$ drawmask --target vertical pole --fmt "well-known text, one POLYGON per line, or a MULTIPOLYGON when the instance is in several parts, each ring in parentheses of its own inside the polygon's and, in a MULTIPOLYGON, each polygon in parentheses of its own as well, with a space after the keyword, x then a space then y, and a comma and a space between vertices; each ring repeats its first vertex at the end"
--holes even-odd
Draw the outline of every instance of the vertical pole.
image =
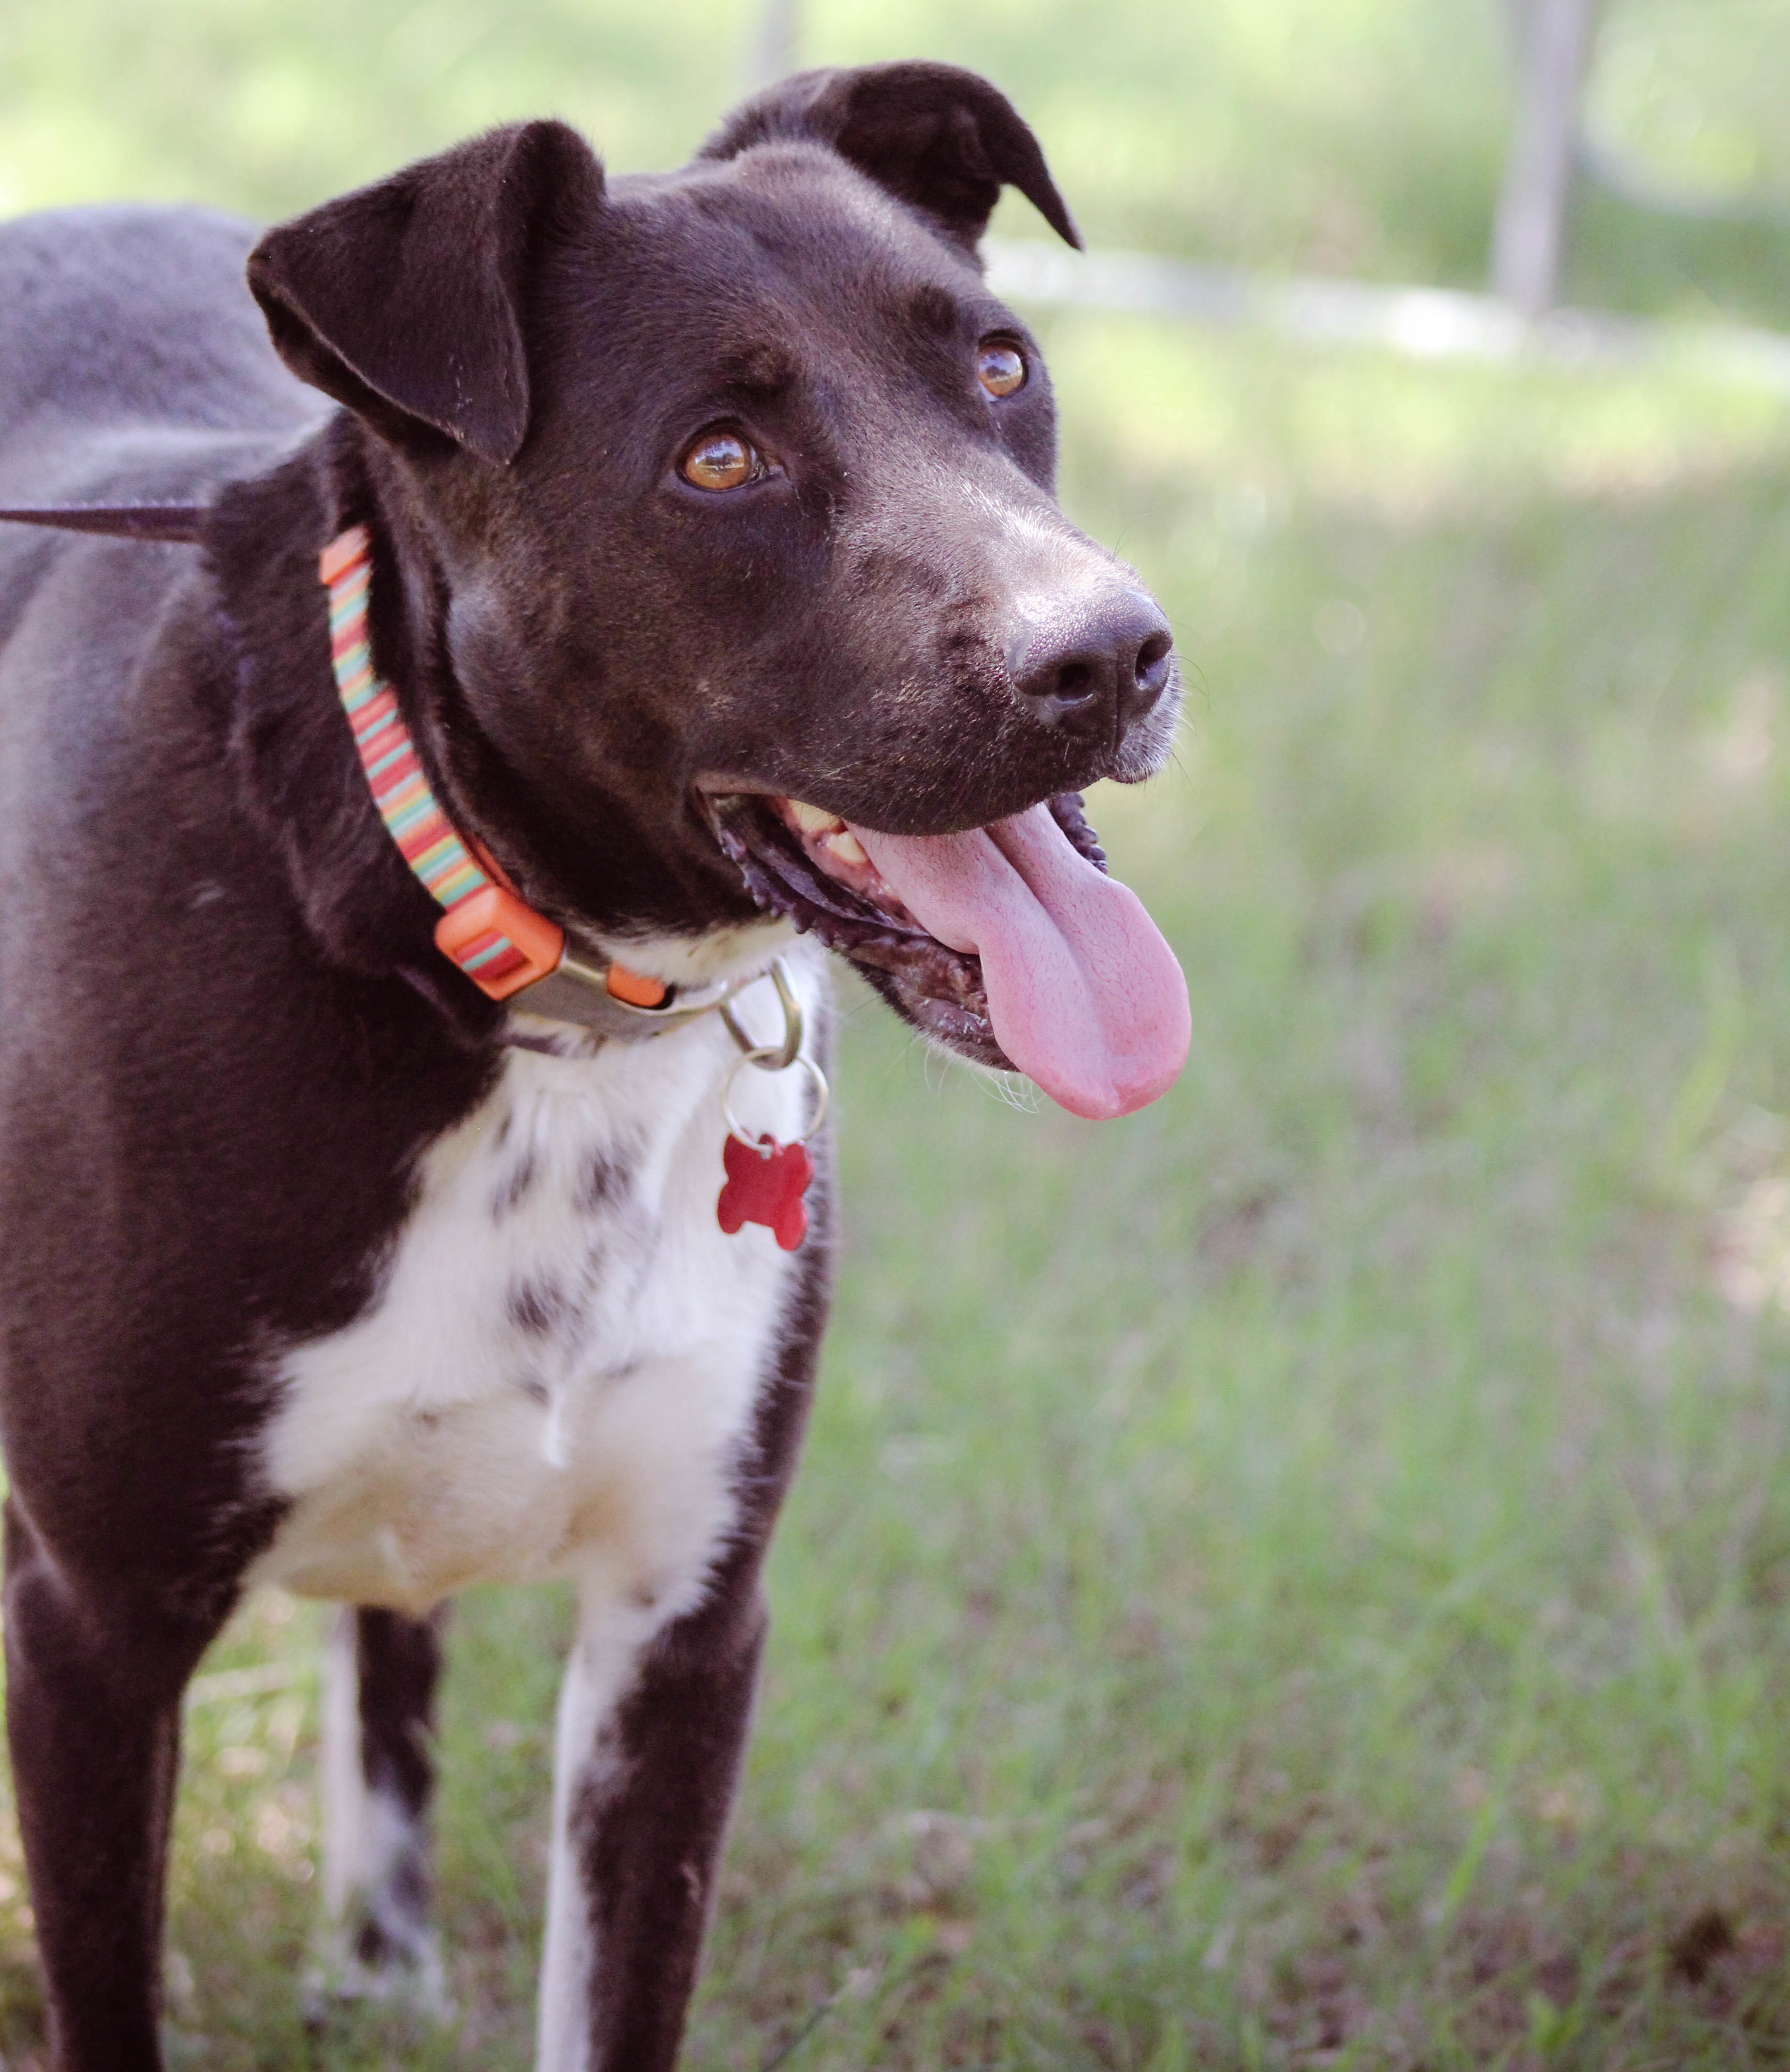
POLYGON ((748 92, 755 92, 777 82, 797 68, 800 24, 799 0, 757 0, 757 18, 751 35, 746 65, 748 92))
POLYGON ((1515 130, 1493 232, 1492 290, 1532 320, 1545 313, 1555 302, 1577 146, 1579 101, 1591 51, 1598 0, 1517 0, 1514 10, 1518 44, 1518 95, 1515 130))

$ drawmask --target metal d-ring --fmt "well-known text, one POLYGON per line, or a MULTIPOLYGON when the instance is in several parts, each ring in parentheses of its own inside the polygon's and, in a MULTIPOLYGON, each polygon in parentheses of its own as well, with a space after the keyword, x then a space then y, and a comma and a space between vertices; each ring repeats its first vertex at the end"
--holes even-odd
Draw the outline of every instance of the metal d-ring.
MULTIPOLYGON (((730 1135, 742 1144, 768 1157, 770 1150, 757 1137, 749 1133, 734 1114, 731 1098, 739 1075, 749 1065, 766 1070, 785 1069, 765 1062, 777 1054, 766 1047, 747 1050, 733 1071, 724 1092, 724 1117, 730 1135)), ((820 1067, 807 1056, 799 1054, 790 1062, 801 1067, 807 1074, 817 1095, 815 1112, 807 1128, 792 1143, 806 1143, 819 1132, 827 1116, 830 1097, 828 1082, 820 1067)))
POLYGON ((782 958, 773 959, 767 972, 774 985, 784 1015, 784 1033, 780 1044, 759 1045, 745 1030, 733 1012, 731 997, 721 1002, 719 1011, 723 1022, 743 1055, 744 1061, 770 1072, 786 1070, 799 1061, 804 1034, 803 1015, 782 958))

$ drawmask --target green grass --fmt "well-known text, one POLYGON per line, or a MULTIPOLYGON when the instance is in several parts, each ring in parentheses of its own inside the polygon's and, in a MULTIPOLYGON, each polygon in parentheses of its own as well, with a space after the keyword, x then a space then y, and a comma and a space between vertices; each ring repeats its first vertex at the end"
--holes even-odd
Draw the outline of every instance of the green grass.
MULTIPOLYGON (((840 1087, 848 1227, 840 1302, 808 1459, 778 1544, 766 1696, 688 2059, 695 2072, 1300 2067, 1730 2068, 1790 2061, 1790 417, 1759 398, 1678 378, 1496 374, 1294 354, 1172 328, 1064 316, 1045 327, 1066 419, 1065 501, 1139 565, 1172 607, 1194 678, 1178 767, 1149 792, 1096 797, 1096 822, 1177 944, 1193 987, 1195 1047, 1181 1085, 1150 1112, 1105 1128, 1012 1110, 971 1077, 930 1066, 881 1010, 848 993, 840 1087)), ((298 1983, 314 1920, 317 1613, 275 1599, 249 1607, 215 1655, 191 1709, 172 1918, 173 2021, 201 2067, 527 2065, 560 1598, 491 1591, 460 1609, 442 1726, 441 1901, 462 2023, 445 2037, 301 2030, 298 1983)), ((241 199, 318 190, 478 117, 448 71, 372 132, 358 116, 264 175, 157 88, 123 131, 109 183, 159 188, 229 164, 241 199)), ((923 17, 819 15, 817 56, 860 55, 883 35, 975 58, 1069 108, 1081 76, 1166 95, 1135 27, 1100 45, 1068 8, 922 35, 923 17)), ((664 97, 675 43, 719 14, 590 18, 536 10, 505 52, 519 97, 575 35, 664 158, 707 123, 729 52, 709 32, 686 105, 664 97)), ((1314 140, 1260 208, 1291 222, 1324 177, 1318 56, 1282 37, 1287 130, 1236 116, 1236 181, 1274 138, 1314 140)), ((41 2047, 15 1844, 0 1829, 0 2049, 16 2068, 41 2047)), ((281 8, 194 10, 175 46, 276 53, 325 76, 281 8)), ((1111 234, 1156 221, 1147 154, 1112 167, 1067 123, 1111 234)), ((1327 17, 1372 56, 1423 10, 1361 0, 1327 17)), ((1365 60, 1332 87, 1369 131, 1402 75, 1365 60)), ((1221 51, 1247 44, 1297 10, 1189 10, 1221 51)), ((78 99, 96 62, 66 25, 151 18, 71 0, 58 43, 78 99)), ((1350 146, 1390 189, 1411 178, 1408 138, 1365 134, 1350 146)))

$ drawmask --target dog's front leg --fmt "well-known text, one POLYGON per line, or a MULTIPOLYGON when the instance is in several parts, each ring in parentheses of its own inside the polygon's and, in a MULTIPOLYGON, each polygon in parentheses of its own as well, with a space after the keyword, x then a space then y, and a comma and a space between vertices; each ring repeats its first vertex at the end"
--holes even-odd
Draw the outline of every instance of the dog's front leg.
POLYGON ((158 2027, 166 1843, 179 1768, 180 1692, 224 1613, 175 1622, 133 1593, 85 1591, 44 1547, 14 1498, 5 1506, 5 1642, 7 1724, 18 1814, 48 2001, 52 2059, 60 2072, 153 2072, 161 2063, 158 2027))
POLYGON ((766 1622, 753 1560, 724 1576, 716 1595, 666 1630, 636 1659, 601 1618, 584 1621, 562 1690, 557 1733, 553 1846, 541 1996, 539 2072, 669 2072, 675 2063, 708 1913, 714 1874, 744 1749, 766 1622))

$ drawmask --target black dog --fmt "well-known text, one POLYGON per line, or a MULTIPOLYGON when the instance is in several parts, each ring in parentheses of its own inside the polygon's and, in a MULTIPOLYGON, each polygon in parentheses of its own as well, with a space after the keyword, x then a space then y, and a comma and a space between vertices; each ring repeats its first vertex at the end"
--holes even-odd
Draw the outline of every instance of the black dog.
POLYGON ((998 92, 958 70, 912 64, 793 79, 748 106, 680 173, 610 183, 579 137, 551 121, 500 130, 268 234, 189 211, 77 211, 0 230, 0 504, 180 507, 90 522, 164 536, 130 545, 9 528, 0 556, 0 1249, 8 1727, 56 2053, 67 2072, 155 2066, 163 1873, 183 1683, 245 1585, 266 1581, 345 1603, 327 1712, 328 1885, 346 1919, 346 1983, 433 1984, 425 1836, 437 1605, 478 1578, 571 1577, 581 1621, 560 1709, 540 2063, 638 2072, 674 2062, 765 1630, 759 1571, 799 1442, 827 1298, 828 1175, 799 1200, 822 1092, 823 944, 849 956, 901 1015, 956 1053, 1024 1071, 1081 1113, 1115 1114, 1161 1092, 1185 1052, 1185 988, 1131 896, 1103 875, 1076 795, 1091 779, 1143 778, 1165 755, 1176 697, 1168 629, 1135 580, 1056 510, 1051 394, 1036 345, 983 286, 975 250, 1004 181, 1074 237, 1033 138, 998 92))

